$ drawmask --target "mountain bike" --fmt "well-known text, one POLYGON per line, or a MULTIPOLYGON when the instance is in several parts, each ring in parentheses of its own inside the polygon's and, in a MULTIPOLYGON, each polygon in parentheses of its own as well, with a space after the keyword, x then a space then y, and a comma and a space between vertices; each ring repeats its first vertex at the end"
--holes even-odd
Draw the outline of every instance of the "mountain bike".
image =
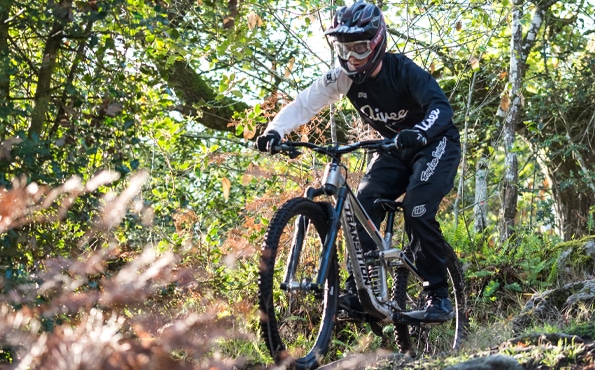
POLYGON ((264 340, 276 364, 299 369, 314 369, 323 362, 332 340, 336 321, 351 320, 369 323, 375 334, 384 335, 383 328, 393 324, 395 341, 401 351, 414 355, 418 353, 431 353, 458 348, 466 327, 465 285, 460 263, 452 247, 447 244, 445 248, 448 259, 449 295, 455 311, 455 319, 439 325, 425 324, 407 314, 422 309, 427 300, 423 288, 425 282, 415 265, 416 250, 404 239, 395 242, 394 229, 395 219, 403 209, 401 203, 390 199, 379 199, 375 201, 387 214, 379 229, 371 221, 348 184, 348 166, 343 163, 343 156, 357 150, 396 150, 392 140, 369 140, 341 146, 323 146, 305 142, 282 142, 272 150, 295 158, 301 154, 300 148, 307 148, 323 156, 327 161, 320 187, 307 187, 304 196, 291 199, 278 208, 268 226, 260 255, 259 292, 260 324, 264 340), (365 311, 359 318, 345 317, 338 307, 340 287, 339 255, 345 255, 354 275, 360 301, 365 311), (357 230, 358 220, 377 245, 377 250, 365 253, 361 247, 357 230))

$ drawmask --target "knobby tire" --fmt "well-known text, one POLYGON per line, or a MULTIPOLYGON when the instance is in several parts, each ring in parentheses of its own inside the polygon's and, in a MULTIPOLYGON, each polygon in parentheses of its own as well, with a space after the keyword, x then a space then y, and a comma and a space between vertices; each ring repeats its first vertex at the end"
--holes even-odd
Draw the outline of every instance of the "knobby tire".
MULTIPOLYGON (((455 316, 451 321, 437 325, 413 326, 402 324, 395 324, 395 339, 401 352, 410 354, 414 356, 420 353, 424 353, 432 355, 458 348, 465 335, 468 324, 466 308, 466 286, 460 262, 456 254, 450 245, 446 243, 445 252, 447 256, 447 274, 449 281, 449 295, 455 311, 455 316)), ((404 311, 423 309, 427 298, 423 292, 421 282, 417 281, 406 268, 402 267, 396 270, 394 278, 393 293, 393 298, 404 311)), ((413 258, 414 254, 409 247, 405 250, 408 257, 413 258)))
POLYGON ((328 232, 329 213, 327 204, 315 202, 305 198, 294 198, 282 205, 274 215, 268 227, 263 244, 260 258, 259 289, 260 324, 264 340, 276 364, 297 369, 316 369, 327 352, 332 338, 339 290, 338 264, 336 250, 332 254, 327 278, 322 292, 304 289, 287 290, 281 288, 281 282, 284 278, 289 254, 296 240, 303 240, 296 270, 295 281, 303 283, 315 281, 324 240, 328 232), (308 220, 308 228, 299 232, 296 220, 308 220))

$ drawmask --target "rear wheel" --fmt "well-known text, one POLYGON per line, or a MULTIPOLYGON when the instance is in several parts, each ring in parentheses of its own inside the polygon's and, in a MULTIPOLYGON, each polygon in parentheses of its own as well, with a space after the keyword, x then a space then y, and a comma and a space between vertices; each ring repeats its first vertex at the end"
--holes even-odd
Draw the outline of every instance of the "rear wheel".
POLYGON ((269 225, 263 245, 260 262, 259 289, 260 322, 265 342, 273 358, 278 365, 290 365, 298 369, 316 369, 328 350, 333 332, 334 319, 337 308, 338 286, 338 267, 336 250, 331 254, 328 275, 322 289, 311 289, 310 283, 315 282, 319 266, 323 243, 328 232, 328 218, 326 205, 303 198, 295 198, 284 204, 275 214, 269 225), (285 281, 290 253, 293 257, 295 271, 290 281, 285 281))
MULTIPOLYGON (((450 321, 439 324, 428 324, 417 326, 410 326, 402 324, 395 324, 395 339, 401 352, 406 352, 412 355, 421 354, 433 355, 458 348, 464 336, 467 326, 465 284, 460 262, 451 246, 447 243, 445 250, 447 254, 447 274, 449 282, 449 296, 455 311, 455 317, 450 321)), ((404 311, 419 310, 424 308, 427 298, 422 286, 422 282, 417 279, 405 268, 398 268, 395 273, 393 289, 393 298, 404 311)), ((410 258, 414 254, 408 249, 407 253, 410 258)))

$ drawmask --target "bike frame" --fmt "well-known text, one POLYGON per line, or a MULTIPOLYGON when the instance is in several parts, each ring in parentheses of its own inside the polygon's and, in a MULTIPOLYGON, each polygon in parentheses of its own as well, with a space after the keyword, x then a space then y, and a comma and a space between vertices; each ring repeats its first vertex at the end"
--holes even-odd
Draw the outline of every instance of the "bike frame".
POLYGON ((445 243, 446 270, 449 287, 449 299, 453 299, 456 320, 455 327, 449 326, 434 336, 428 332, 438 321, 426 320, 426 311, 422 306, 427 300, 426 283, 413 262, 414 246, 407 244, 405 235, 393 244, 393 227, 408 231, 394 224, 398 214, 405 211, 402 203, 393 199, 374 199, 374 207, 379 206, 385 216, 382 225, 375 225, 348 184, 348 162, 342 163, 342 156, 360 149, 392 153, 398 149, 393 139, 363 141, 345 145, 324 146, 306 142, 281 142, 271 148, 271 153, 281 153, 295 159, 302 154, 297 148, 304 147, 326 156, 326 166, 321 185, 307 188, 302 196, 288 200, 276 212, 267 228, 260 260, 259 293, 260 324, 264 340, 276 363, 288 367, 291 360, 297 369, 313 369, 320 365, 324 356, 331 348, 335 325, 341 322, 369 323, 369 328, 377 335, 385 339, 384 324, 394 324, 394 338, 400 351, 415 355, 416 349, 429 354, 430 342, 436 342, 436 350, 443 350, 443 342, 456 349, 466 329, 464 278, 459 259, 451 246, 445 243), (338 247, 354 280, 361 307, 352 307, 351 297, 339 297, 340 270, 338 247), (284 276, 280 276, 279 268, 284 268, 284 276), (373 245, 367 246, 369 236, 373 245))
MULTIPOLYGON (((391 248, 392 230, 395 211, 388 212, 389 216, 384 236, 374 224, 347 183, 345 177, 341 172, 343 168, 339 156, 334 156, 331 162, 327 163, 324 175, 322 180, 323 186, 319 188, 308 188, 304 196, 311 199, 324 195, 334 196, 334 206, 329 227, 329 232, 324 242, 320 260, 318 273, 315 281, 307 284, 299 283, 291 285, 294 288, 321 291, 324 287, 331 262, 331 257, 335 251, 339 230, 343 228, 347 254, 353 273, 360 300, 367 313, 381 320, 390 322, 395 320, 394 311, 401 311, 396 302, 390 301, 387 280, 387 275, 391 267, 404 266, 418 279, 424 282, 417 269, 411 261, 400 248, 391 248), (361 245, 357 229, 358 221, 376 244, 378 251, 377 256, 371 259, 366 257, 361 245), (371 270, 369 261, 376 264, 371 270)), ((298 217, 297 226, 287 267, 284 286, 288 287, 292 281, 299 256, 301 252, 302 239, 308 224, 298 217)))

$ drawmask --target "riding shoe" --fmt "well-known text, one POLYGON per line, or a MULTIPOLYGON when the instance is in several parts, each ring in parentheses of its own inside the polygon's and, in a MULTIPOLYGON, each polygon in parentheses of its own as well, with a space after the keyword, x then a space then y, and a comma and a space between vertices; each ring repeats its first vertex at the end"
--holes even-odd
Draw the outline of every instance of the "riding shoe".
POLYGON ((338 298, 338 307, 340 311, 343 311, 343 314, 339 314, 343 320, 359 322, 364 321, 366 316, 365 311, 359 299, 355 281, 353 274, 350 272, 345 282, 345 289, 338 298))
POLYGON ((445 322, 453 318, 455 315, 451 301, 447 298, 442 298, 430 293, 428 297, 426 304, 423 310, 412 311, 404 314, 410 317, 425 323, 438 323, 445 322))
POLYGON ((364 312, 363 306, 359 300, 358 295, 352 293, 346 292, 348 293, 341 294, 338 301, 339 309, 342 309, 348 312, 355 311, 360 312, 364 312))

